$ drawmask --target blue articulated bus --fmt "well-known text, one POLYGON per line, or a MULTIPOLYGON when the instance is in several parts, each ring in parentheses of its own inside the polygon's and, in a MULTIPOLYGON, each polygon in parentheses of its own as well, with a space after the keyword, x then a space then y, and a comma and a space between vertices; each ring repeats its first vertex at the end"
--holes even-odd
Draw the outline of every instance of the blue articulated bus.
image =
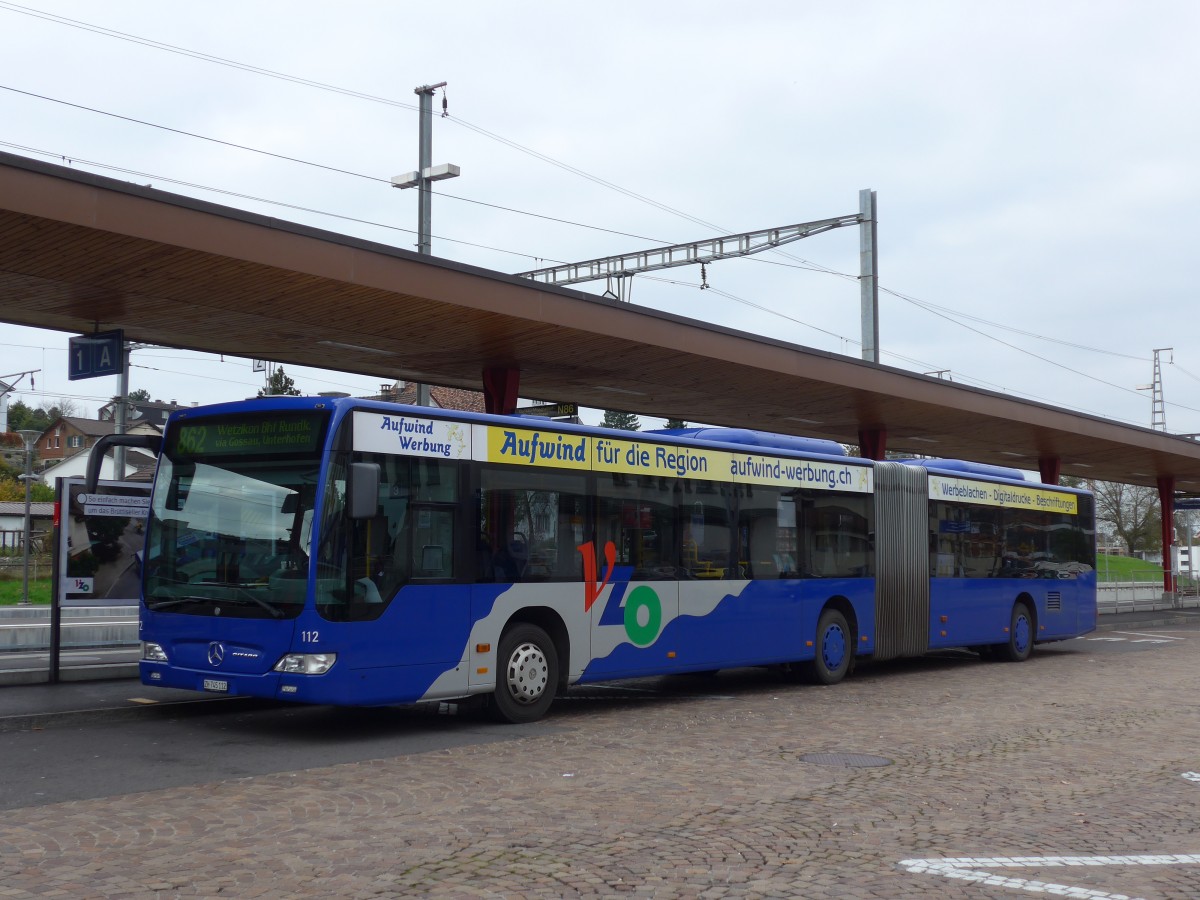
POLYGON ((1089 492, 1026 482, 1017 470, 946 460, 875 462, 851 457, 835 442, 723 428, 631 433, 528 418, 463 413, 345 398, 267 398, 180 411, 171 416, 161 439, 117 435, 96 448, 92 464, 114 443, 151 445, 160 452, 146 532, 140 624, 144 684, 321 704, 386 705, 484 695, 499 720, 528 723, 544 715, 556 695, 576 683, 747 666, 780 666, 832 685, 847 675, 857 657, 886 659, 963 646, 995 659, 1025 660, 1036 643, 1074 638, 1096 627, 1094 505, 1089 492))

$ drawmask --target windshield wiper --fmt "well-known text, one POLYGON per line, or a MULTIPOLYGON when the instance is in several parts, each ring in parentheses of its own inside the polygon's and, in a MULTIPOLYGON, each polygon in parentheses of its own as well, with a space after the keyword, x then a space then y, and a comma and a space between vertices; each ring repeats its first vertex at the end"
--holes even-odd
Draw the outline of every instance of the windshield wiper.
POLYGON ((253 595, 234 585, 227 585, 246 594, 245 598, 237 597, 224 597, 192 595, 146 604, 149 609, 155 611, 170 608, 188 603, 229 603, 242 606, 253 604, 258 606, 268 612, 274 619, 282 618, 284 614, 279 608, 253 595))

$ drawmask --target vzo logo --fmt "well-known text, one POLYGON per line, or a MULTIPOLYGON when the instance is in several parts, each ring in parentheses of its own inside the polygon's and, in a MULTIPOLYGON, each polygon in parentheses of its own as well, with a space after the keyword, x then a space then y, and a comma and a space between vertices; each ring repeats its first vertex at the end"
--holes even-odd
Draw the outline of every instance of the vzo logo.
POLYGON ((663 617, 661 601, 656 591, 648 585, 640 585, 631 591, 627 599, 622 603, 633 567, 616 567, 616 546, 609 540, 604 547, 606 565, 603 577, 599 578, 598 561, 594 542, 588 542, 577 547, 583 556, 584 572, 585 612, 590 610, 607 586, 612 582, 612 591, 599 620, 598 625, 622 625, 631 642, 639 647, 647 647, 655 641, 661 629, 663 617))

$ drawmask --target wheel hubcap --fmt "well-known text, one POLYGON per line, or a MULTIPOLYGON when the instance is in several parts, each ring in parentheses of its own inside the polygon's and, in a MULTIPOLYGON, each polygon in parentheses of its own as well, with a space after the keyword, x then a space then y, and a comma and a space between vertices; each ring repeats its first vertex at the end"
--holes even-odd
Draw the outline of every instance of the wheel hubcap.
POLYGON ((822 658, 828 669, 835 670, 840 666, 844 658, 846 650, 845 636, 840 627, 835 626, 826 630, 822 643, 822 658))
POLYGON ((1014 633, 1014 642, 1016 647, 1019 652, 1024 652, 1028 645, 1030 639, 1031 627, 1029 619, 1024 616, 1019 616, 1015 624, 1014 633))
POLYGON ((547 691, 549 670, 546 657, 540 647, 531 643, 524 643, 516 647, 508 663, 506 680, 510 696, 519 703, 528 705, 536 702, 547 691))

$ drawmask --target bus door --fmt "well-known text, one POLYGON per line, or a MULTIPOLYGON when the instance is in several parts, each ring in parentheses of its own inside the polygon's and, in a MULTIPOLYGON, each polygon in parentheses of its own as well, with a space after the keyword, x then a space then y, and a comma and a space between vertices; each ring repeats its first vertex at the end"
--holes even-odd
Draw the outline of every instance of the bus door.
POLYGON ((616 473, 597 475, 597 527, 593 545, 596 562, 589 590, 593 662, 588 669, 589 676, 652 674, 677 670, 680 664, 669 626, 678 619, 681 552, 675 491, 678 480, 616 473))
POLYGON ((364 453, 361 460, 380 466, 377 513, 372 517, 349 521, 348 550, 332 553, 329 567, 334 579, 316 578, 317 606, 332 632, 339 632, 354 646, 353 667, 364 669, 411 667, 415 672, 424 667, 440 668, 460 662, 468 638, 470 590, 460 571, 466 563, 457 541, 460 466, 455 462, 364 453), (345 559, 346 573, 338 571, 341 559, 345 559))

